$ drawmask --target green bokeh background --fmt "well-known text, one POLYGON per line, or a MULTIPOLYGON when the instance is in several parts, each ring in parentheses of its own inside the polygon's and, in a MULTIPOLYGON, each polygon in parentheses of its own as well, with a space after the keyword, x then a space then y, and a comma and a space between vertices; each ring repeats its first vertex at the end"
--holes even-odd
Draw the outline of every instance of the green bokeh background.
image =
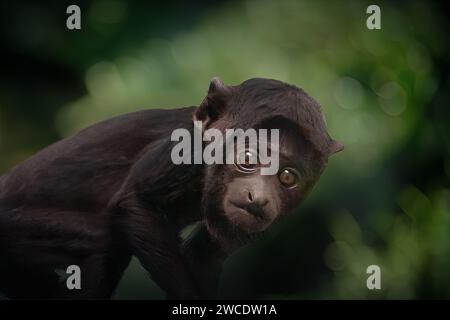
MULTIPOLYGON (((202 100, 212 77, 219 76, 228 84, 237 84, 251 77, 275 78, 300 86, 322 104, 331 136, 345 144, 345 151, 331 158, 329 167, 303 207, 273 228, 266 238, 243 248, 227 260, 221 282, 220 296, 224 298, 450 298, 450 96, 448 36, 449 32, 449 4, 425 1, 268 1, 199 1, 161 4, 148 1, 97 0, 78 2, 82 15, 82 30, 69 32, 65 26, 67 5, 77 2, 61 1, 50 4, 12 2, 0 4, 0 39, 2 45, 0 67, 0 173, 5 172, 40 149, 92 123, 112 116, 145 108, 196 105, 202 100), (370 265, 381 266, 382 290, 368 290, 366 268, 370 265), (381 7, 381 30, 368 30, 366 9, 372 3, 381 7)), ((116 299, 159 299, 164 295, 148 277, 137 262, 133 261, 119 286, 116 299)))

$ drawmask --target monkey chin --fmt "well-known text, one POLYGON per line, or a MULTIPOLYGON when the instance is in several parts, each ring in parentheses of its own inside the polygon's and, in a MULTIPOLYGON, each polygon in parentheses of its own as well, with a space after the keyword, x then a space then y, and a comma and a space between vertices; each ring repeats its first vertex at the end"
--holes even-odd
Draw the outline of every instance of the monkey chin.
POLYGON ((272 219, 258 217, 244 209, 238 207, 232 204, 224 206, 220 210, 216 210, 214 218, 206 219, 206 226, 209 234, 221 248, 228 255, 246 244, 255 240, 261 237, 272 223, 272 219))

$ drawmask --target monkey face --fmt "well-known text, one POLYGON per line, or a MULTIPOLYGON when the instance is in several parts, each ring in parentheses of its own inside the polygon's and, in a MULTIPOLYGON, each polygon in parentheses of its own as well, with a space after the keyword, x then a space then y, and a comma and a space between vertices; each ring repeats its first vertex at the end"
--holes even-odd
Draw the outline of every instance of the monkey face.
MULTIPOLYGON (((238 229, 250 234, 264 231, 275 221, 290 212, 299 205, 319 176, 323 168, 316 168, 316 172, 312 172, 312 167, 307 163, 313 156, 306 143, 300 144, 291 137, 284 135, 282 148, 280 149, 278 170, 272 175, 261 175, 262 164, 256 161, 256 163, 238 162, 225 168, 226 188, 222 203, 224 214, 230 223, 238 229)), ((253 151, 247 150, 243 151, 248 154, 253 151)), ((253 156, 258 159, 258 155, 253 156)))
MULTIPOLYGON (((279 169, 274 175, 265 175, 261 174, 262 163, 240 163, 208 166, 206 170, 203 208, 207 224, 211 232, 223 241, 230 241, 244 243, 266 230, 269 226, 280 218, 290 213, 300 204, 319 177, 325 166, 326 160, 315 152, 308 142, 297 136, 291 136, 290 131, 281 135, 281 145, 279 157, 279 169)), ((248 153, 254 152, 246 148, 243 152, 248 153)))

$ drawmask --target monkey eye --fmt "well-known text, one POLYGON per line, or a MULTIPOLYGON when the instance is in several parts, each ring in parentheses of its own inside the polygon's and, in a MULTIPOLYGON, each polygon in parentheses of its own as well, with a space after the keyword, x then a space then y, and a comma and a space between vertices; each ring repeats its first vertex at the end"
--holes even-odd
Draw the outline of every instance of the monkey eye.
POLYGON ((250 149, 246 149, 239 153, 238 154, 236 160, 236 166, 240 171, 248 173, 251 172, 255 171, 259 166, 258 156, 256 152, 255 151, 250 149))
POLYGON ((285 168, 280 171, 278 178, 281 184, 287 188, 292 188, 296 186, 298 184, 299 176, 298 172, 295 169, 291 168, 285 168))

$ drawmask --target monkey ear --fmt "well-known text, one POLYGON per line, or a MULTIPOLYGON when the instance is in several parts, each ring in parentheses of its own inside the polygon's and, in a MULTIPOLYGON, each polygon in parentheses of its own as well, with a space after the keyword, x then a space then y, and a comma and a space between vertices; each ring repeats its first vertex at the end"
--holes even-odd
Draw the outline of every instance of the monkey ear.
POLYGON ((330 145, 329 148, 329 153, 330 157, 331 155, 339 152, 343 150, 344 150, 344 145, 338 141, 332 140, 330 145))
POLYGON ((202 121, 204 127, 213 122, 217 120, 226 110, 227 101, 230 94, 230 88, 224 84, 222 80, 218 77, 214 77, 211 81, 209 86, 208 93, 198 108, 194 112, 193 117, 194 121, 202 121))

